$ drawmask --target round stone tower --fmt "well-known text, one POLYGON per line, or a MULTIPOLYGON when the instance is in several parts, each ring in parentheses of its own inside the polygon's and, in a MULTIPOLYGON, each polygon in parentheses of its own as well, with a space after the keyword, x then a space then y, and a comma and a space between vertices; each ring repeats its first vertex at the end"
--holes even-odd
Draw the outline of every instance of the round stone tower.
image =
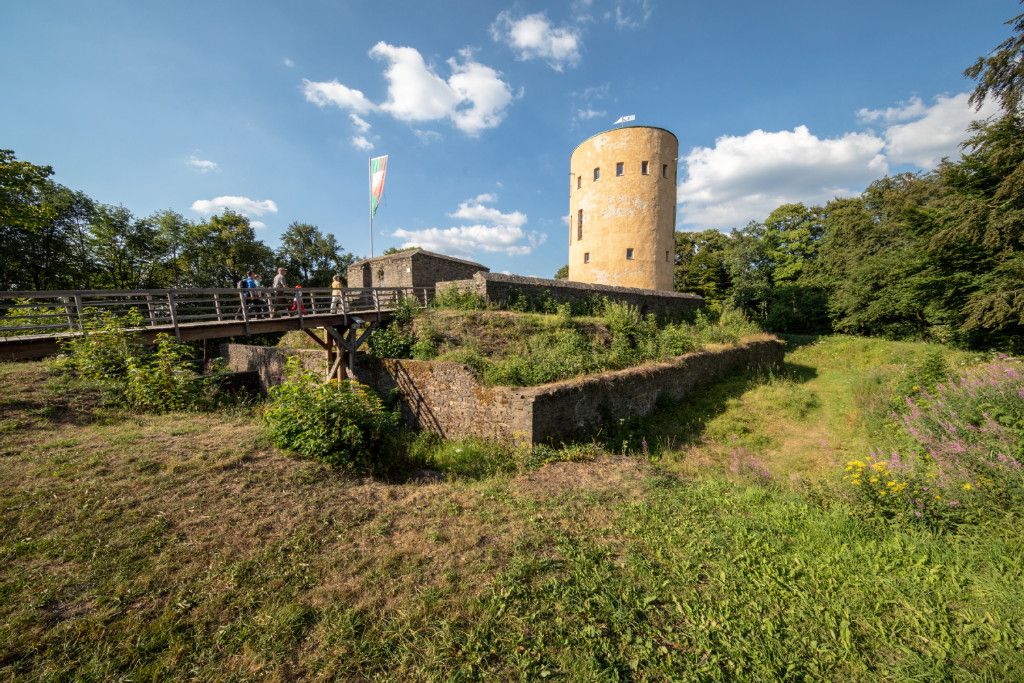
POLYGON ((588 138, 573 151, 570 161, 569 280, 581 282, 667 291, 673 290, 678 139, 666 129, 646 126, 631 126, 608 130, 588 138))

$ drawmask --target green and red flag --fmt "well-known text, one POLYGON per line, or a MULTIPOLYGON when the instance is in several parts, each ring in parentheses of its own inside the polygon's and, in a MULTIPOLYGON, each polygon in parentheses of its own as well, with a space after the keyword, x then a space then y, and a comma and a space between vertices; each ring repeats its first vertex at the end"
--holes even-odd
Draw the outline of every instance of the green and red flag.
POLYGON ((375 214, 383 194, 386 174, 387 169, 388 155, 371 158, 369 164, 370 188, 370 211, 372 217, 375 214))

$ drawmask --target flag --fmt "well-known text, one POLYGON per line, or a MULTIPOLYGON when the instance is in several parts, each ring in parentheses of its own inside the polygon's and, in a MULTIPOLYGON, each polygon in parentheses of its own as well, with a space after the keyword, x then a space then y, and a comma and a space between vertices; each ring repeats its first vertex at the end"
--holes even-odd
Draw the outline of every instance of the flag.
POLYGON ((636 116, 632 114, 630 115, 623 116, 616 120, 613 125, 615 125, 627 122, 631 122, 635 120, 636 116))
POLYGON ((371 216, 374 215, 379 205, 383 193, 388 159, 388 154, 370 159, 369 169, 370 183, 370 204, 371 216))

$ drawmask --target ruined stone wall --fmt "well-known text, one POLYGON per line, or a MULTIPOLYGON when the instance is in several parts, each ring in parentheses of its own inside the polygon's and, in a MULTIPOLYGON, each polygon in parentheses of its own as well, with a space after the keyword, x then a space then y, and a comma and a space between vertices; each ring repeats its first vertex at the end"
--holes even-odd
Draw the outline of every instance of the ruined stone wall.
POLYGON ((780 366, 783 360, 784 346, 781 341, 768 336, 749 340, 739 345, 692 353, 667 361, 540 386, 533 398, 533 437, 535 442, 555 443, 585 436, 611 421, 623 418, 641 417, 653 413, 660 401, 679 402, 703 387, 750 368, 780 366))
POLYGON ((438 283, 439 290, 449 287, 455 287, 463 291, 472 291, 492 302, 504 304, 514 300, 519 293, 536 301, 548 297, 559 303, 584 304, 603 297, 635 306, 644 313, 651 313, 669 318, 679 318, 704 307, 704 299, 698 295, 664 291, 654 291, 642 289, 589 284, 563 280, 545 279, 495 273, 480 273, 470 279, 438 283))
POLYGON ((438 282, 471 278, 478 272, 485 272, 489 270, 477 264, 464 261, 444 258, 439 258, 427 253, 420 252, 413 255, 412 260, 412 286, 419 287, 435 287, 438 282))
MULTIPOLYGON (((692 353, 667 361, 533 387, 489 387, 481 385, 468 369, 460 364, 440 361, 382 360, 359 356, 354 378, 386 396, 395 388, 400 392, 403 416, 412 425, 451 438, 472 436, 525 445, 544 443, 557 444, 588 436, 614 420, 646 416, 655 410, 660 400, 680 401, 705 386, 751 367, 772 367, 782 364, 784 347, 782 341, 766 335, 733 346, 692 353)), ((233 371, 258 371, 265 386, 281 382, 285 357, 298 354, 307 368, 326 373, 325 353, 319 352, 225 344, 221 349, 233 371)))
POLYGON ((675 135, 664 129, 646 126, 627 126, 606 131, 588 138, 573 151, 570 161, 569 279, 573 281, 668 291, 673 289, 678 141, 675 135), (599 178, 595 179, 595 170, 599 170, 599 178))

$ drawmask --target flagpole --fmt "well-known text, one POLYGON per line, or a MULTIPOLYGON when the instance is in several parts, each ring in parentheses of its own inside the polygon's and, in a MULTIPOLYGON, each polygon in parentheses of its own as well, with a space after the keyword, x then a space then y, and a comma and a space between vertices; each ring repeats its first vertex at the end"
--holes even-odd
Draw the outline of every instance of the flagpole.
POLYGON ((374 257, 373 234, 373 203, 372 170, 372 157, 368 157, 368 179, 370 192, 369 193, 369 219, 370 241, 370 257, 374 257))

